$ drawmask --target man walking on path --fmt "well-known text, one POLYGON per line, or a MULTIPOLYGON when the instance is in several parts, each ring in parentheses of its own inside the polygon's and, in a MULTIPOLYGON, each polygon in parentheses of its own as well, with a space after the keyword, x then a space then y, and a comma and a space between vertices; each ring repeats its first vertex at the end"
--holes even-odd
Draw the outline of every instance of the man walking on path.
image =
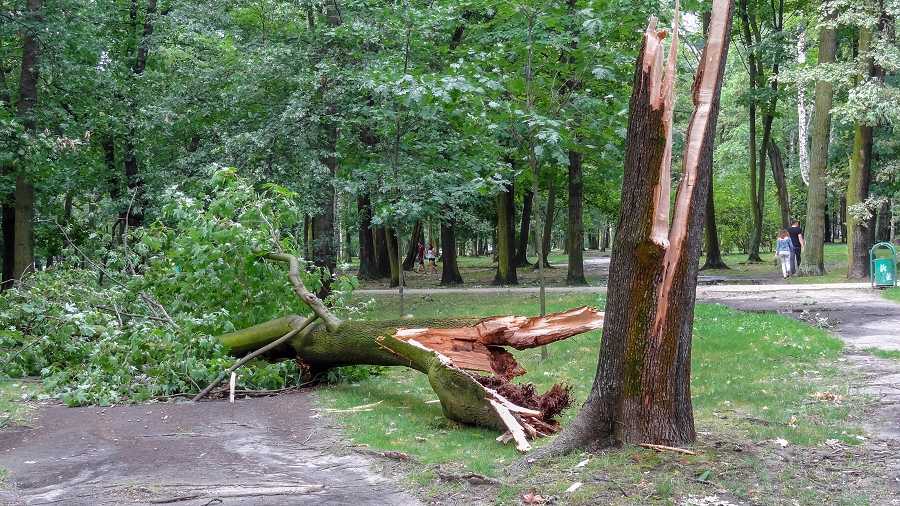
POLYGON ((791 275, 795 274, 801 262, 801 251, 804 246, 803 231, 797 219, 791 219, 791 225, 787 230, 792 243, 791 258, 791 275))

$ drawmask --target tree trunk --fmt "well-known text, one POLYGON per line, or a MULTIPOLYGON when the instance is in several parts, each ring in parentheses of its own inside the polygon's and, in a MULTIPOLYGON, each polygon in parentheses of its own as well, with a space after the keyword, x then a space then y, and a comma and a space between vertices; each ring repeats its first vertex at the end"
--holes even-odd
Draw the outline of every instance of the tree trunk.
POLYGON ((390 256, 388 248, 388 243, 386 235, 386 227, 379 226, 374 229, 373 233, 375 242, 376 275, 378 279, 391 278, 391 273, 390 256))
POLYGON ((568 266, 566 286, 579 286, 588 285, 584 274, 583 235, 583 225, 582 221, 583 215, 583 181, 582 164, 583 154, 569 150, 569 188, 568 211, 568 266))
MULTIPOLYGON (((824 265, 824 241, 825 206, 827 191, 826 173, 831 124, 831 113, 833 97, 833 84, 826 80, 816 81, 812 125, 812 135, 810 155, 809 184, 807 202, 806 225, 804 236, 804 257, 799 272, 801 276, 823 276, 827 274, 824 265)), ((836 27, 827 27, 828 23, 823 23, 819 33, 819 48, 817 65, 821 66, 835 62, 836 46, 836 27)), ((832 20, 835 13, 828 13, 826 20, 832 20)))
POLYGON ((514 188, 512 183, 506 186, 505 190, 497 194, 498 236, 494 251, 497 258, 497 270, 492 285, 518 285, 516 266, 515 239, 514 221, 515 217, 515 207, 514 188))
MULTIPOLYGON (((14 243, 12 273, 13 279, 20 279, 24 275, 33 270, 34 260, 34 186, 21 171, 16 177, 15 190, 15 211, 13 239, 14 243)), ((38 83, 38 61, 40 46, 40 41, 37 35, 40 31, 36 26, 31 29, 26 29, 23 38, 23 44, 17 108, 17 113, 26 133, 35 130, 34 110, 37 103, 38 83)), ((26 21, 30 24, 38 25, 42 16, 42 0, 26 0, 26 21)))
POLYGON ((779 205, 781 213, 782 228, 788 228, 790 225, 790 204, 783 162, 780 150, 774 141, 769 141, 768 155, 770 160, 773 177, 776 186, 779 205))
MULTIPOLYGON (((764 185, 765 173, 757 174, 757 152, 756 101, 754 97, 749 104, 749 143, 748 147, 750 188, 750 207, 752 222, 752 226, 749 243, 749 262, 761 262, 759 251, 761 241, 763 209, 760 204, 764 185), (762 183, 758 182, 758 178, 762 178, 762 183)), ((751 32, 751 21, 747 4, 747 0, 741 0, 740 16, 742 21, 743 33, 745 45, 748 49, 748 57, 749 87, 752 96, 757 86, 757 58, 753 49, 754 44, 751 32)))
POLYGON ((523 207, 516 254, 516 267, 526 267, 532 265, 527 258, 527 251, 528 241, 531 224, 531 216, 533 209, 533 199, 534 195, 532 189, 528 188, 525 192, 523 199, 523 207))
POLYGON ((368 193, 357 196, 357 207, 359 219, 359 258, 360 266, 358 276, 361 279, 370 280, 379 278, 375 249, 374 239, 371 221, 371 201, 368 193))
POLYGON ((398 249, 397 238, 393 229, 388 227, 384 227, 385 231, 385 239, 390 267, 390 279, 391 279, 389 287, 393 288, 400 286, 400 264, 398 256, 398 249))
POLYGON ((456 242, 455 231, 455 219, 450 219, 441 223, 441 242, 443 246, 442 253, 442 274, 440 286, 451 286, 463 284, 463 279, 459 271, 455 246, 456 242))
MULTIPOLYGON (((874 126, 857 122, 855 126, 853 151, 851 156, 850 173, 847 189, 848 218, 848 279, 869 279, 869 265, 870 233, 869 220, 859 218, 869 196, 869 187, 871 174, 872 154, 874 142, 874 126)), ((873 31, 867 27, 860 27, 858 49, 860 54, 870 54, 873 38, 873 31)), ((865 72, 857 77, 857 85, 876 77, 876 70, 873 58, 869 57, 864 59, 866 66, 865 72)))
POLYGON ((670 31, 676 39, 672 42, 664 83, 660 83, 663 50, 652 18, 637 64, 629 112, 621 206, 612 255, 605 322, 597 373, 590 395, 573 422, 559 437, 510 469, 514 473, 545 457, 592 445, 617 442, 652 443, 674 446, 691 444, 695 438, 690 393, 690 356, 697 269, 708 185, 712 164, 713 143, 734 3, 723 0, 714 0, 708 41, 692 87, 695 106, 686 135, 681 182, 676 197, 672 222, 669 230, 669 195, 672 111, 674 104, 675 58, 677 51, 677 26, 670 31))
POLYGON ((424 228, 421 221, 416 221, 413 228, 413 231, 407 244, 407 248, 403 264, 403 271, 410 271, 414 269, 416 261, 418 243, 425 244, 424 233, 424 228))
MULTIPOLYGON (((0 241, 2 241, 2 278, 0 278, 0 291, 10 288, 14 279, 13 270, 14 261, 15 211, 15 192, 10 190, 0 204, 0 241)), ((0 66, 0 102, 6 106, 11 106, 11 102, 5 70, 0 66)), ((14 171, 12 166, 4 163, 0 169, 0 175, 3 179, 12 178, 14 171)))
POLYGON ((713 185, 713 178, 711 174, 708 184, 708 190, 706 206, 705 225, 707 249, 705 263, 699 270, 716 269, 730 269, 722 258, 715 217, 713 185))
MULTIPOLYGON (((806 90, 804 86, 798 86, 797 95, 798 119, 798 161, 802 180, 808 185, 810 184, 810 158, 808 138, 809 124, 809 114, 807 109, 806 94, 806 90)), ((804 22, 798 28, 797 47, 797 62, 799 67, 804 67, 806 62, 806 26, 804 22)), ((807 223, 810 221, 807 216, 807 223)), ((820 39, 820 47, 822 42, 820 39)))
POLYGON ((551 249, 551 239, 553 227, 554 215, 556 211, 556 188, 551 180, 548 190, 548 198, 543 226, 542 238, 542 250, 541 254, 544 268, 549 268, 551 267, 548 261, 548 256, 551 249))

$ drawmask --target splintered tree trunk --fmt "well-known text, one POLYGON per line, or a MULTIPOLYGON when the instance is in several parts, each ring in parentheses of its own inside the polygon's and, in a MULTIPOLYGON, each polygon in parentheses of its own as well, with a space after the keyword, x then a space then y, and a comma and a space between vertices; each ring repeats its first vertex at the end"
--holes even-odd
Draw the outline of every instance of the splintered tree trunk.
POLYGON ((441 223, 441 242, 443 246, 442 253, 442 274, 440 286, 452 286, 464 283, 458 267, 455 232, 455 219, 451 219, 441 223))
POLYGON ((660 43, 666 32, 656 33, 656 18, 651 19, 638 60, 630 106, 621 205, 611 261, 606 315, 597 372, 590 394, 570 427, 548 445, 513 465, 510 471, 519 471, 544 457, 568 452, 598 443, 630 442, 678 446, 691 444, 695 438, 690 391, 690 357, 697 268, 719 102, 734 6, 730 0, 714 0, 708 40, 692 88, 695 107, 687 130, 681 180, 669 229, 671 130, 678 32, 676 27, 663 82, 663 50, 660 43))

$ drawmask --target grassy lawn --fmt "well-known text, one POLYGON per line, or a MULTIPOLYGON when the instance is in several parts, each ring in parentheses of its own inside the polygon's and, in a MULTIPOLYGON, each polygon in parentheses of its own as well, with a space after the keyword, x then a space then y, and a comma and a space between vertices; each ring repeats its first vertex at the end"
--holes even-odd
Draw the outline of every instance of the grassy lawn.
MULTIPOLYGON (((825 332, 774 314, 746 314, 718 305, 697 305, 695 325, 692 390, 698 438, 696 456, 654 452, 631 446, 595 454, 574 454, 515 479, 503 479, 506 486, 492 504, 519 504, 520 496, 535 487, 543 494, 566 498, 563 504, 671 504, 677 498, 710 492, 709 482, 715 483, 716 492, 758 504, 870 504, 871 498, 849 488, 843 493, 817 488, 809 468, 796 467, 773 455, 786 446, 801 454, 827 443, 852 447, 865 438, 855 424, 860 420, 865 399, 852 399, 848 386, 853 380, 837 369, 843 342, 825 332), (585 483, 576 492, 564 492, 574 482, 585 483)), ((522 456, 511 446, 493 441, 497 434, 489 430, 460 426, 443 417, 425 375, 394 367, 378 377, 317 391, 319 403, 338 410, 378 403, 360 412, 344 412, 334 417, 354 443, 375 449, 409 452, 420 459, 407 470, 410 483, 425 499, 448 496, 457 485, 435 485, 435 465, 447 472, 473 472, 503 478, 505 467, 522 456)), ((595 376, 601 331, 594 331, 549 346, 549 359, 541 360, 539 349, 515 353, 528 372, 523 381, 531 381, 542 391, 558 381, 572 385, 576 403, 561 423, 566 427, 584 400, 595 376)), ((450 315, 486 316, 501 314, 535 315, 539 308, 536 296, 460 294, 439 294, 406 298, 407 312, 419 317, 450 315)), ((585 304, 602 307, 605 300, 595 294, 552 294, 547 301, 548 313, 585 304)), ((394 297, 375 298, 366 318, 387 318, 398 314, 394 297)))
POLYGON ((23 394, 29 394, 39 390, 39 383, 30 381, 12 380, 10 381, 0 381, 0 428, 6 427, 14 425, 27 424, 30 420, 31 407, 27 404, 22 402, 22 398, 23 394))

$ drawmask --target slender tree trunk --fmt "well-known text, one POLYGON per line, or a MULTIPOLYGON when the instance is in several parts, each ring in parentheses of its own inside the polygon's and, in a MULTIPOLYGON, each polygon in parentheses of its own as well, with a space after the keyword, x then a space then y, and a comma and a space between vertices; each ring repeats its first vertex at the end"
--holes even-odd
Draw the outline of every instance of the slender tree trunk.
POLYGON ((781 213, 782 228, 788 228, 790 225, 790 204, 783 162, 780 150, 774 141, 770 141, 768 153, 770 160, 773 177, 777 191, 779 206, 781 213))
POLYGON ((359 260, 360 266, 358 276, 361 279, 371 280, 378 278, 374 240, 371 224, 371 201, 368 193, 357 196, 357 209, 360 223, 358 232, 359 242, 359 260))
MULTIPOLYGON (((763 210, 761 204, 764 188, 765 172, 757 173, 757 137, 756 114, 757 109, 756 100, 752 99, 749 108, 749 136, 748 155, 750 187, 750 205, 752 224, 749 245, 749 262, 761 262, 759 251, 761 242, 763 210)), ((752 20, 747 6, 747 0, 741 0, 740 16, 742 21, 743 34, 745 45, 748 49, 748 64, 750 93, 753 94, 757 86, 757 58, 755 54, 753 38, 751 34, 751 24, 752 20)))
MULTIPOLYGON (((0 240, 2 240, 2 278, 0 278, 0 291, 7 289, 11 286, 13 279, 14 249, 15 221, 15 191, 6 194, 0 205, 0 240)), ((0 66, 0 102, 6 106, 10 106, 11 102, 5 70, 0 66)), ((11 178, 14 172, 11 165, 3 164, 0 168, 0 175, 3 179, 11 178)))
POLYGON ((526 267, 531 265, 527 258, 528 241, 531 224, 531 217, 533 205, 533 191, 529 187, 525 192, 523 199, 523 207, 516 254, 516 267, 526 267))
MULTIPOLYGON (((805 87, 799 86, 797 92, 798 122, 798 152, 801 177, 805 184, 810 185, 810 159, 808 138, 809 134, 809 114, 807 109, 806 94, 805 87)), ((798 28, 797 46, 797 62, 800 67, 805 66, 806 60, 806 28, 805 24, 801 24, 798 28)))
POLYGON ((403 270, 408 271, 413 270, 415 267, 418 243, 425 244, 424 233, 424 228, 421 221, 416 221, 414 224, 412 233, 408 242, 403 263, 403 270))
POLYGON ((548 189, 548 198, 543 226, 542 241, 542 250, 541 254, 543 261, 542 266, 546 269, 551 267, 548 260, 548 256, 551 249, 551 242, 554 217, 556 210, 556 190, 555 185, 551 182, 548 189))
POLYGON ((506 186, 506 191, 499 192, 497 196, 498 236, 495 251, 497 258, 497 270, 492 285, 518 285, 516 266, 514 219, 515 215, 515 207, 514 188, 512 183, 506 186))
POLYGON ((400 275, 401 267, 398 255, 398 249, 397 238, 393 229, 385 226, 385 236, 388 255, 390 263, 391 279, 389 287, 393 288, 400 286, 400 275))
POLYGON ((566 285, 570 286, 581 285, 588 285, 584 274, 583 237, 583 226, 582 222, 583 212, 583 182, 582 163, 583 155, 570 149, 569 154, 569 188, 568 211, 568 268, 566 285))
MULTIPOLYGON (((827 192, 826 171, 831 125, 831 112, 833 97, 833 86, 830 81, 820 80, 816 82, 812 123, 812 137, 810 155, 809 184, 807 202, 806 225, 804 231, 804 257, 799 272, 801 276, 826 276, 824 265, 824 249, 825 205, 827 192)), ((836 28, 828 27, 826 22, 819 30, 819 47, 817 64, 821 66, 835 62, 836 46, 836 28)), ((832 20, 835 14, 829 13, 827 20, 832 20)))
POLYGON ((455 219, 451 219, 441 223, 441 242, 443 246, 442 253, 442 274, 440 286, 451 286, 463 284, 463 279, 459 271, 455 246, 456 242, 455 231, 455 219))
POLYGON ((699 270, 716 269, 730 269, 722 258, 716 224, 713 193, 713 179, 712 174, 709 179, 706 207, 705 221, 705 225, 707 248, 705 263, 699 270))
POLYGON ((662 48, 652 18, 637 64, 629 113, 621 207, 612 254, 606 314, 597 373, 588 398, 571 425, 559 437, 510 468, 513 473, 547 457, 590 445, 621 442, 652 443, 674 446, 689 445, 696 439, 690 395, 690 357, 697 269, 719 101, 734 5, 730 1, 714 0, 708 46, 704 50, 693 87, 695 108, 687 132, 681 182, 676 197, 672 222, 669 229, 671 134, 677 43, 673 41, 664 83, 660 86, 662 48))

